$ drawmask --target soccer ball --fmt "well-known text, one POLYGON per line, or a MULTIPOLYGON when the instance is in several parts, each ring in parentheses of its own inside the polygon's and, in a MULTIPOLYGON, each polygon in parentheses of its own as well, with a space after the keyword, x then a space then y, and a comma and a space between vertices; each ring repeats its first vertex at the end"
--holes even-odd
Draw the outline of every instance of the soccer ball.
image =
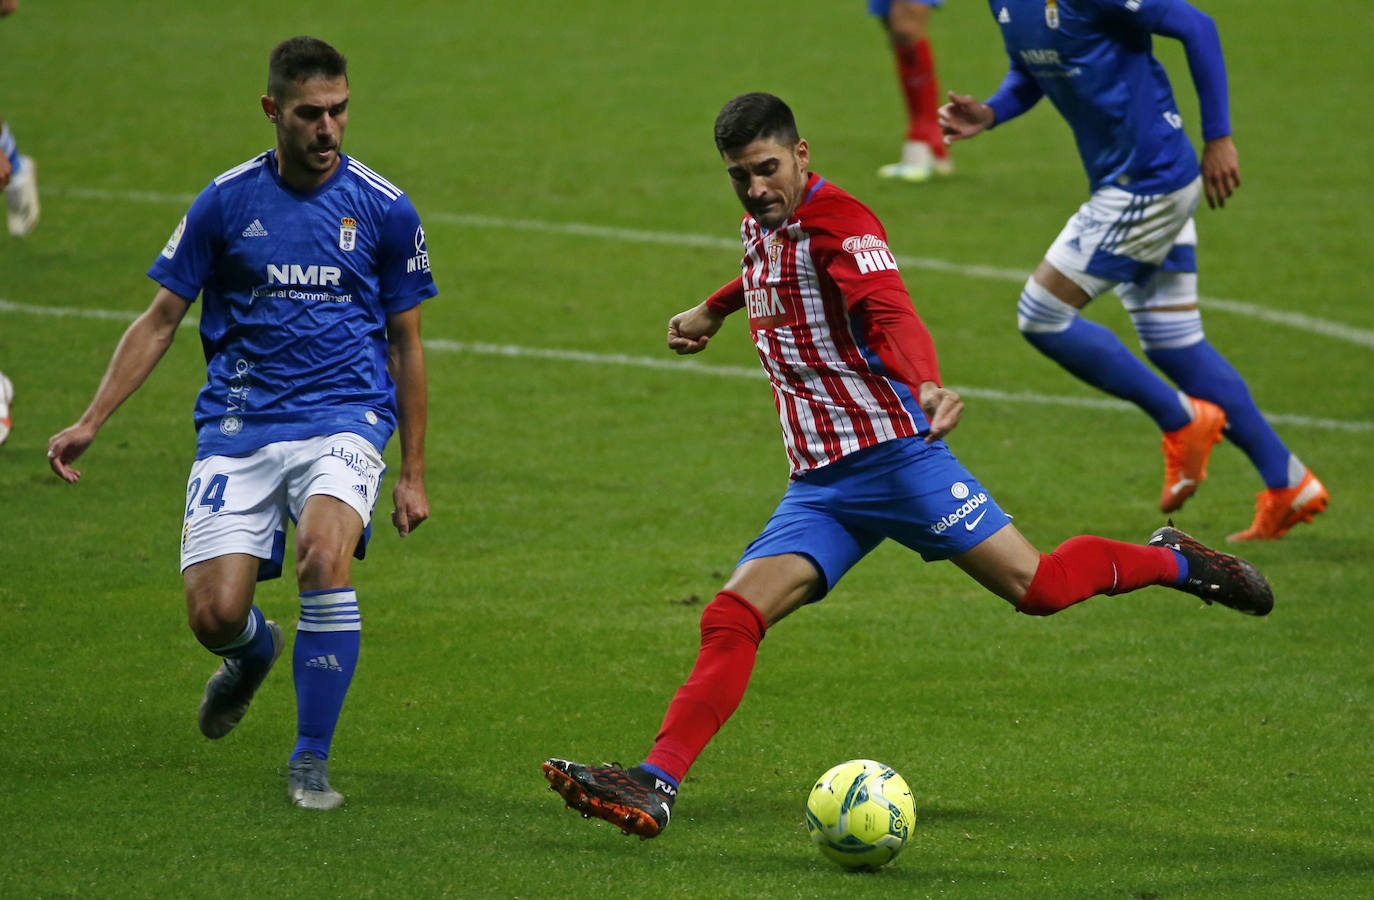
POLYGON ((914 799, 908 785, 894 769, 873 760, 855 759, 834 766, 819 778, 808 797, 806 818, 809 832, 822 854, 844 868, 860 870, 878 868, 895 858, 907 841, 915 821, 914 799))

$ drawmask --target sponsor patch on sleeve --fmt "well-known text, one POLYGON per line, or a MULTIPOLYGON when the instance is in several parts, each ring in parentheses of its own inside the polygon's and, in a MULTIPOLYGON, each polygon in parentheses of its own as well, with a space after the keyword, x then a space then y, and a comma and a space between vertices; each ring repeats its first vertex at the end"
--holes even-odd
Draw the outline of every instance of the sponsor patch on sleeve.
POLYGON ((859 236, 852 236, 844 239, 841 245, 843 249, 854 257, 860 275, 883 271, 896 271, 898 267, 885 241, 873 233, 859 236))
POLYGON ((172 259, 175 254, 185 230, 187 221, 186 216, 183 216, 161 252, 162 256, 168 259, 172 259))

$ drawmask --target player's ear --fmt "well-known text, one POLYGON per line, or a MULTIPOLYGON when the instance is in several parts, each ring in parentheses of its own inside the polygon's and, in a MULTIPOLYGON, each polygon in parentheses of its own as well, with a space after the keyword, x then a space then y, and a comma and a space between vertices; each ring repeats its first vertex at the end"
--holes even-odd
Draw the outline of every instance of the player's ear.
POLYGON ((278 116, 278 107, 275 99, 268 95, 262 95, 260 100, 264 113, 270 122, 276 123, 278 116))
POLYGON ((807 143, 804 139, 800 139, 794 151, 799 165, 803 169, 807 168, 810 160, 809 155, 809 149, 807 143))

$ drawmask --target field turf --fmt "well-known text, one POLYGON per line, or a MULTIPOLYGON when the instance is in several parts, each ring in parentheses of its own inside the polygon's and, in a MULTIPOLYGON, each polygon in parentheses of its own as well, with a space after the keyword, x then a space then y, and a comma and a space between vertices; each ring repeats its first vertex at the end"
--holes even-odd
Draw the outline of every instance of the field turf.
MULTIPOLYGON (((25 1, 0 27, 0 112, 40 167, 44 219, 28 240, 0 239, 0 366, 15 382, 14 432, 0 451, 0 897, 598 897, 1339 898, 1374 895, 1371 538, 1374 532, 1374 328, 1368 116, 1356 112, 1371 80, 1368 6, 1343 0, 1298 9, 1268 0, 1207 2, 1224 36, 1244 186, 1223 212, 1199 211, 1206 332, 1242 372, 1285 438, 1332 490, 1331 510, 1280 542, 1244 548, 1275 586, 1276 611, 1257 621, 1165 589, 1092 600, 1049 620, 1017 616, 954 569, 884 545, 821 604, 803 610, 767 636, 747 699, 689 775, 665 836, 643 844, 565 810, 538 775, 544 756, 639 761, 696 653, 698 615, 781 494, 787 472, 771 401, 741 321, 731 321, 704 356, 679 361, 662 347, 666 321, 735 274, 737 206, 710 141, 713 115, 736 92, 772 90, 792 102, 818 171, 868 202, 882 218, 950 383, 969 404, 951 445, 1043 551, 1080 532, 1139 542, 1160 524, 1158 435, 1143 414, 1109 403, 1030 350, 1013 327, 1018 285, 1087 191, 1067 129, 1048 106, 956 150, 957 176, 921 187, 884 184, 873 173, 898 150, 902 115, 889 55, 861 3, 464 3, 206 4, 25 1), (183 490, 195 442, 188 413, 204 372, 198 339, 187 327, 144 387, 107 424, 69 487, 47 471, 45 441, 84 409, 121 331, 154 294, 144 273, 194 194, 215 175, 271 145, 259 104, 270 45, 295 33, 318 33, 350 55, 353 92, 346 149, 408 190, 424 219, 440 296, 423 309, 430 373, 429 522, 404 542, 382 526, 355 578, 365 618, 363 655, 330 761, 345 807, 322 815, 289 807, 282 777, 295 726, 288 665, 274 673, 239 730, 219 743, 200 737, 193 714, 213 662, 186 629, 176 559, 183 490), (807 789, 829 765, 863 755, 894 765, 913 786, 919 817, 912 845, 885 871, 848 876, 814 852, 802 822, 807 789)), ((943 85, 986 97, 1006 70, 999 35, 985 5, 954 2, 934 16, 933 39, 943 85)), ((1259 479, 1234 446, 1222 445, 1178 525, 1210 543, 1249 523, 1259 479)), ((258 602, 291 630, 297 603, 289 580, 263 584, 258 602)), ((1196 135, 1195 99, 1179 47, 1159 46, 1196 135)), ((1125 315, 1109 296, 1089 313, 1135 344, 1125 315)))

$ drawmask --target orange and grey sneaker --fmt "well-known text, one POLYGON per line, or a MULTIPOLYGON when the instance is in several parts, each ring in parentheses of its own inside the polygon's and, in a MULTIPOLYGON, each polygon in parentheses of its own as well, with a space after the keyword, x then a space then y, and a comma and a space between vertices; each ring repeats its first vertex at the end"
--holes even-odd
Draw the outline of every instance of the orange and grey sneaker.
POLYGON ((1191 423, 1177 430, 1164 433, 1161 444, 1165 462, 1165 478, 1160 500, 1160 511, 1171 512, 1181 508, 1206 476, 1206 465, 1213 446, 1220 441, 1226 420, 1224 410, 1210 402, 1189 397, 1194 413, 1191 423))
POLYGON ((627 769, 615 763, 597 766, 590 766, 551 757, 543 763, 542 770, 552 789, 562 797, 568 807, 581 812, 584 818, 600 818, 620 828, 624 834, 637 834, 642 840, 658 836, 668 824, 677 789, 672 785, 637 766, 627 769))
POLYGON ((1308 468, 1301 480, 1295 487, 1266 489, 1257 494, 1256 511, 1254 521, 1250 527, 1229 536, 1227 541, 1275 540, 1284 536, 1294 525, 1304 522, 1311 522, 1315 515, 1325 510, 1329 503, 1329 492, 1308 468))

